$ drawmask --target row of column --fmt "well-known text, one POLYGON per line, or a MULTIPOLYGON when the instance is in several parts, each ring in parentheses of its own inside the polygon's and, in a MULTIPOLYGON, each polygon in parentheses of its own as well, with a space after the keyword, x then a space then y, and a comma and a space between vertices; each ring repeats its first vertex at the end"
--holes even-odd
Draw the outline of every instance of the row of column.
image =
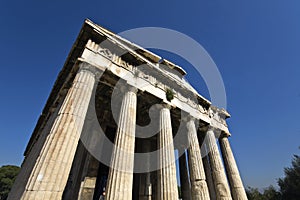
MULTIPOLYGON (((96 81, 95 69, 82 62, 81 66, 65 99, 42 150, 36 162, 22 197, 22 199, 29 199, 43 200, 50 199, 61 199, 70 171, 88 107, 96 81)), ((132 87, 124 92, 119 118, 118 127, 116 134, 115 147, 112 157, 110 170, 107 183, 107 200, 118 200, 122 199, 131 200, 132 196, 135 140, 136 113, 137 107, 137 90, 132 87)), ((243 199, 247 199, 245 193, 233 155, 227 137, 220 139, 220 143, 229 181, 231 188, 231 192, 228 185, 220 154, 217 147, 213 130, 209 130, 207 133, 209 152, 209 161, 212 172, 216 198, 222 200, 227 200, 231 199, 231 194, 234 200, 243 199)), ((159 162, 161 167, 158 171, 158 193, 157 195, 159 200, 173 200, 178 199, 178 191, 176 177, 176 169, 171 120, 170 107, 163 105, 160 110, 160 132, 158 136, 158 149, 160 149, 159 162)), ((188 140, 190 145, 188 149, 188 159, 191 187, 191 194, 186 193, 187 199, 189 194, 193 200, 210 199, 210 191, 208 188, 204 167, 202 161, 195 123, 193 118, 189 118, 187 122, 187 131, 188 140)))
POLYGON ((214 131, 211 129, 208 131, 204 140, 204 145, 206 145, 207 156, 202 159, 195 126, 194 119, 190 118, 187 122, 189 145, 187 153, 188 161, 188 167, 187 166, 185 154, 182 155, 179 160, 182 195, 183 200, 189 199, 198 200, 210 199, 225 200, 246 200, 247 197, 231 150, 228 139, 226 136, 219 139, 222 154, 226 169, 227 175, 226 176, 221 157, 218 148, 214 131), (187 168, 189 169, 189 177, 188 179, 187 168), (227 180, 227 176, 229 180, 229 186, 227 180))
MULTIPOLYGON (((212 128, 207 133, 207 146, 209 153, 209 159, 213 180, 215 194, 210 194, 208 187, 197 135, 194 118, 189 117, 186 124, 187 128, 187 135, 189 143, 188 154, 188 159, 191 187, 191 193, 189 193, 187 187, 183 186, 184 195, 186 199, 201 200, 206 200, 212 198, 209 196, 215 196, 217 200, 246 200, 247 198, 227 137, 221 137, 220 142, 226 168, 227 175, 231 186, 232 196, 229 187, 219 151, 216 142, 215 135, 212 128)), ((137 98, 135 89, 131 88, 124 94, 121 108, 119 122, 119 126, 116 134, 115 147, 112 159, 112 166, 108 177, 107 194, 106 199, 112 200, 125 199, 132 199, 133 172, 134 156, 136 109, 137 98)), ((178 199, 178 190, 176 178, 176 170, 171 120, 170 107, 167 105, 163 105, 160 110, 160 132, 158 136, 158 148, 160 151, 159 158, 158 183, 157 187, 158 191, 157 196, 158 200, 172 200, 178 199)), ((183 163, 182 165, 184 171, 186 168, 183 163)))

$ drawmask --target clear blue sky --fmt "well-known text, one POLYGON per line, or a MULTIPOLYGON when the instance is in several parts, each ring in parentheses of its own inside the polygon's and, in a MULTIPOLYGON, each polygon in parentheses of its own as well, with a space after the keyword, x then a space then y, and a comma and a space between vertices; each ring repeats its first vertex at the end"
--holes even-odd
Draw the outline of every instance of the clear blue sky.
MULTIPOLYGON (((223 77, 227 94, 228 110, 233 117, 228 121, 232 135, 231 142, 245 185, 261 188, 276 183, 276 179, 282 176, 284 167, 289 166, 293 154, 299 154, 300 138, 300 124, 299 120, 300 106, 300 2, 296 0, 262 0, 240 1, 236 0, 222 1, 218 0, 175 1, 60 1, 56 0, 48 1, 16 1, 12 0, 0 2, 0 48, 1 68, 0 89, 1 93, 0 104, 0 165, 9 164, 19 165, 23 159, 22 154, 57 76, 78 33, 85 18, 89 18, 95 22, 115 32, 124 31, 128 29, 147 26, 163 27, 173 29, 186 34, 194 39, 204 46, 216 63, 223 77)), ((207 88, 199 78, 189 74, 189 81, 208 99, 207 88)), ((185 61, 166 53, 166 57, 179 62, 182 67, 188 66, 185 61)))

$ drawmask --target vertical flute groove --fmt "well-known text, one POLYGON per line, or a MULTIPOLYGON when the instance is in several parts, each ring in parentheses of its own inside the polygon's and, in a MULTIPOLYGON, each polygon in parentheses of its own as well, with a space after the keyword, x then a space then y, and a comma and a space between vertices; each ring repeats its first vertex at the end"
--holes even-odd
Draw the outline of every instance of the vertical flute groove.
POLYGON ((91 98, 93 88, 95 84, 95 74, 88 69, 92 67, 85 64, 80 64, 85 66, 83 70, 80 66, 79 71, 74 79, 72 87, 69 90, 59 111, 51 129, 47 137, 41 152, 36 162, 27 184, 25 190, 21 199, 42 199, 44 200, 56 198, 57 199, 61 198, 64 188, 66 184, 72 163, 73 158, 75 154, 77 144, 80 136, 87 110, 89 102, 91 98))
POLYGON ((131 200, 132 196, 133 175, 134 157, 135 130, 136 120, 136 114, 137 100, 136 91, 132 91, 131 88, 125 92, 122 102, 120 111, 118 127, 116 133, 115 146, 111 163, 111 167, 108 178, 107 189, 107 193, 106 200, 114 200, 125 199, 131 200))
POLYGON ((233 155, 228 138, 225 136, 220 139, 220 145, 225 165, 225 167, 229 181, 233 199, 236 200, 247 200, 247 196, 241 179, 238 168, 233 155))
POLYGON ((163 107, 160 111, 160 132, 158 138, 158 146, 160 153, 160 168, 158 172, 158 194, 159 200, 173 200, 178 199, 178 191, 176 177, 176 170, 175 161, 174 148, 172 131, 171 120, 171 116, 169 108, 163 107))
POLYGON ((217 200, 232 200, 232 199, 224 168, 222 162, 218 148, 218 147, 216 143, 214 132, 212 130, 208 130, 210 131, 207 131, 207 136, 208 141, 209 155, 212 172, 215 189, 216 195, 217 200))
POLYGON ((195 123, 193 119, 191 119, 187 122, 188 136, 189 145, 188 152, 189 163, 190 171, 191 189, 192 199, 195 200, 209 200, 210 198, 204 170, 200 150, 199 144, 197 136, 197 132, 195 127, 195 123))

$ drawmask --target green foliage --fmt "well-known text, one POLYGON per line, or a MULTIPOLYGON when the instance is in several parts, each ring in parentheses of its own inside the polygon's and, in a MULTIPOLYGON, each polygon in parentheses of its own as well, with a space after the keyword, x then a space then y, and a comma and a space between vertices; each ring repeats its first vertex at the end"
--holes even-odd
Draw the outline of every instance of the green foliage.
POLYGON ((258 189, 257 188, 253 188, 249 187, 246 189, 246 193, 247 193, 248 200, 279 200, 283 199, 281 197, 280 191, 279 193, 273 186, 269 186, 268 188, 264 189, 264 191, 262 193, 258 191, 258 189))
POLYGON ((266 189, 264 191, 263 195, 266 200, 280 200, 282 199, 281 194, 279 191, 277 191, 272 185, 270 186, 266 189))
POLYGON ((167 89, 166 92, 166 97, 168 101, 171 101, 174 97, 174 93, 171 89, 167 89))
POLYGON ((0 167, 0 199, 2 200, 6 199, 11 188, 13 184, 18 173, 19 173, 20 167, 17 166, 7 165, 5 166, 0 167))
POLYGON ((285 175, 285 177, 278 180, 278 184, 280 188, 280 191, 278 191, 272 186, 270 186, 261 193, 262 192, 259 192, 257 188, 253 188, 249 187, 246 189, 247 197, 248 195, 248 200, 300 200, 300 156, 298 155, 294 155, 292 162, 292 166, 284 169, 285 175))
POLYGON ((278 184, 280 188, 282 195, 283 199, 295 200, 299 200, 300 198, 300 156, 296 155, 294 155, 294 157, 292 161, 292 166, 284 169, 285 175, 285 177, 281 179, 278 180, 278 184))
POLYGON ((247 193, 248 200, 261 200, 263 199, 263 195, 259 192, 257 188, 248 187, 246 190, 246 195, 247 193))

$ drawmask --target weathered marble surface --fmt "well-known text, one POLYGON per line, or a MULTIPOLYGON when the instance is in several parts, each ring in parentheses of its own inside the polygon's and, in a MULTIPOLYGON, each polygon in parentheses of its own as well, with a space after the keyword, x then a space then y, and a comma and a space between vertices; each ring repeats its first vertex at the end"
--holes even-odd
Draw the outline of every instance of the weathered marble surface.
POLYGON ((111 167, 108 178, 107 187, 107 194, 106 199, 109 200, 132 199, 133 172, 134 162, 135 133, 136 119, 137 96, 135 88, 130 88, 125 92, 122 103, 120 113, 118 127, 115 140, 115 148, 113 152, 112 157, 111 167))
POLYGON ((176 171, 173 139, 171 121, 170 108, 166 106, 161 108, 160 113, 160 132, 158 138, 158 149, 160 149, 160 156, 159 160, 160 168, 158 171, 158 200, 173 200, 178 199, 178 192, 176 176, 176 171))
POLYGON ((209 154, 210 161, 213 178, 215 189, 216 195, 216 199, 219 200, 232 200, 232 199, 225 171, 221 158, 219 150, 216 141, 215 135, 213 131, 213 129, 211 129, 207 131, 207 135, 209 154))
POLYGON ((57 116, 40 154, 31 173, 23 195, 21 199, 28 200, 37 199, 35 200, 59 199, 61 198, 66 184, 81 132, 89 103, 95 83, 95 75, 91 66, 85 63, 82 63, 80 68, 67 95, 57 116))
POLYGON ((228 138, 228 137, 225 136, 219 139, 219 140, 222 153, 227 175, 230 185, 232 196, 234 200, 247 200, 246 192, 245 191, 239 172, 235 159, 232 152, 228 138))
POLYGON ((188 151, 189 165, 190 171, 191 189, 192 199, 195 200, 210 200, 208 188, 206 181, 205 172, 203 166, 202 159, 200 151, 200 148, 197 136, 197 132, 195 127, 195 123, 193 118, 191 118, 187 121, 188 137, 189 145, 188 151))

